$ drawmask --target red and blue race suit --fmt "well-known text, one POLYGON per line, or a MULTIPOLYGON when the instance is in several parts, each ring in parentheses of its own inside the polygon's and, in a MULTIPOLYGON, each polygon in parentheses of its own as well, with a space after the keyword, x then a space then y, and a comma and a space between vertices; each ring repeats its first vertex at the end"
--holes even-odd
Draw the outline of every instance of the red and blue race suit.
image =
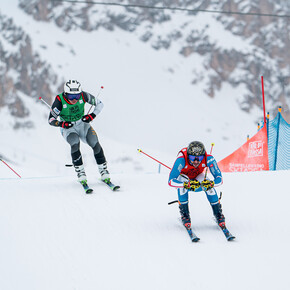
MULTIPOLYGON (((185 181, 197 179, 199 182, 203 181, 205 176, 203 172, 207 166, 208 167, 214 179, 215 187, 222 184, 222 175, 220 170, 214 157, 206 153, 204 158, 201 162, 198 167, 195 167, 189 163, 187 153, 187 148, 183 148, 179 153, 177 158, 170 173, 168 182, 171 187, 177 188, 179 202, 183 204, 188 203, 188 190, 184 189, 183 185, 185 181)), ((216 192, 214 188, 213 188, 206 191, 207 198, 212 205, 218 202, 218 197, 216 192)), ((200 187, 194 191, 197 192, 203 191, 202 187, 200 187)))

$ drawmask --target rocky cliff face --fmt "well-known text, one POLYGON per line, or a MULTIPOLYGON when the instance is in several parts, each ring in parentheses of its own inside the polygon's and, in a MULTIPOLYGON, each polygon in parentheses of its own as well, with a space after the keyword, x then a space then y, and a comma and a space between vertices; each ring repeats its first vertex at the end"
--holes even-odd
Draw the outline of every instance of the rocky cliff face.
MULTIPOLYGON (((228 30, 233 34, 239 36, 252 44, 253 50, 246 53, 235 52, 239 57, 233 57, 233 65, 236 67, 241 66, 246 74, 248 70, 248 76, 242 76, 240 80, 233 78, 231 74, 229 76, 229 82, 233 84, 240 82, 244 82, 247 86, 249 92, 245 100, 249 105, 257 103, 260 105, 260 100, 256 97, 261 95, 261 91, 260 86, 254 85, 256 75, 263 75, 268 84, 268 88, 267 95, 271 98, 273 107, 277 108, 277 103, 282 104, 286 111, 286 115, 290 121, 290 115, 289 110, 290 102, 290 55, 288 50, 290 42, 289 29, 290 17, 275 17, 271 16, 263 17, 255 15, 243 15, 233 14, 229 17, 223 16, 216 17, 224 26, 228 30)), ((271 14, 290 15, 290 1, 270 0, 264 1, 256 0, 254 1, 221 1, 220 9, 231 11, 237 11, 251 13, 271 14)))
POLYGON ((0 68, 1 72, 0 79, 0 107, 7 106, 11 115, 15 117, 14 128, 27 127, 33 126, 32 121, 24 121, 25 117, 29 117, 29 110, 26 106, 21 97, 22 93, 38 100, 39 96, 50 99, 52 90, 51 83, 57 84, 57 78, 56 74, 52 72, 49 65, 40 59, 40 57, 33 50, 30 37, 24 32, 22 28, 15 26, 12 20, 1 14, 0 15, 0 68), (17 121, 21 119, 21 123, 17 121))
MULTIPOLYGON (((222 14, 214 13, 210 14, 210 23, 201 20, 208 13, 202 12, 185 12, 134 7, 123 7, 105 6, 79 3, 75 4, 63 2, 44 0, 19 0, 19 6, 36 20, 41 21, 53 22, 63 30, 79 29, 87 31, 97 30, 101 27, 113 32, 117 27, 134 34, 142 41, 148 43, 153 49, 162 50, 177 49, 176 53, 180 53, 185 58, 189 58, 193 55, 198 55, 202 61, 203 69, 197 72, 192 67, 192 84, 202 83, 208 96, 214 98, 216 93, 224 84, 228 83, 234 87, 241 86, 246 87, 246 93, 238 98, 242 110, 249 111, 256 106, 262 107, 260 76, 263 75, 267 83, 267 92, 268 106, 275 110, 280 103, 284 108, 285 116, 290 122, 290 80, 289 27, 290 17, 259 16, 254 13, 290 15, 290 1, 276 0, 248 0, 194 1, 162 0, 142 1, 134 0, 122 1, 118 3, 147 5, 154 6, 179 7, 191 9, 200 9, 230 11, 240 12, 242 14, 222 14), (223 40, 219 41, 210 33, 213 25, 220 25, 229 36, 245 45, 234 44, 230 46, 223 45, 223 40), (173 26, 178 13, 183 13, 184 19, 173 26), (168 25, 171 29, 159 29, 162 24, 168 25), (246 16, 242 13, 252 13, 246 16)), ((42 67, 42 73, 49 74, 49 68, 32 54, 29 38, 26 38, 25 44, 21 51, 28 54, 28 60, 26 64, 37 68, 39 73, 42 67), (33 65, 29 62, 34 59, 33 65)), ((32 69, 23 68, 18 70, 23 79, 37 78, 37 73, 32 69)), ((31 84, 24 85, 19 82, 17 86, 26 92, 38 92, 31 84)), ((15 82, 11 78, 10 86, 15 82)), ((6 66, 8 60, 6 56, 5 61, 6 66)), ((50 78, 56 76, 51 73, 50 78)), ((25 114, 24 109, 21 114, 25 114)))

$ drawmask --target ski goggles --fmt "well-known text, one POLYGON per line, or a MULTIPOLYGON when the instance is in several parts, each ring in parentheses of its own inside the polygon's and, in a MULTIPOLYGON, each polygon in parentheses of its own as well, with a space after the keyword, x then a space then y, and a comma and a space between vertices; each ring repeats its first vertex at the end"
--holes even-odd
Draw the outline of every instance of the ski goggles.
POLYGON ((188 156, 190 162, 194 162, 196 160, 200 162, 204 159, 204 155, 199 156, 189 155, 188 156))
POLYGON ((79 100, 81 96, 81 93, 77 94, 72 94, 66 93, 66 97, 70 100, 79 100))

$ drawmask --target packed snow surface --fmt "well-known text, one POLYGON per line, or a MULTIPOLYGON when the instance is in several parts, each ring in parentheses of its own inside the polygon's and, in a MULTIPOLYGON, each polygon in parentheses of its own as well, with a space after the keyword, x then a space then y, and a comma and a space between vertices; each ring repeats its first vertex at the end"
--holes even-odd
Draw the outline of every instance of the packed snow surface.
POLYGON ((0 186, 0 226, 1 230, 0 255, 0 288, 7 290, 40 289, 44 290, 133 289, 219 289, 223 290, 232 289, 240 290, 249 289, 289 289, 288 273, 290 264, 289 243, 290 233, 288 222, 289 193, 284 182, 290 178, 290 171, 224 174, 224 184, 217 190, 223 192, 221 201, 229 230, 236 236, 236 241, 228 242, 213 220, 210 206, 204 193, 190 193, 190 207, 193 229, 201 239, 199 243, 192 243, 186 231, 180 223, 177 203, 168 207, 168 202, 177 199, 176 191, 167 185, 168 169, 162 169, 159 175, 156 164, 143 155, 132 154, 132 162, 111 162, 112 180, 121 185, 121 191, 113 192, 98 180, 97 166, 89 160, 89 151, 86 157, 88 181, 95 193, 87 196, 77 181, 72 168, 59 169, 60 174, 47 170, 45 174, 41 174, 41 160, 34 163, 34 167, 39 166, 37 174, 27 164, 27 172, 15 164, 13 169, 24 176, 20 179, 3 164, 0 164, 1 173, 0 186), (145 164, 153 163, 152 170, 138 172, 133 164, 137 165, 137 160, 145 164))

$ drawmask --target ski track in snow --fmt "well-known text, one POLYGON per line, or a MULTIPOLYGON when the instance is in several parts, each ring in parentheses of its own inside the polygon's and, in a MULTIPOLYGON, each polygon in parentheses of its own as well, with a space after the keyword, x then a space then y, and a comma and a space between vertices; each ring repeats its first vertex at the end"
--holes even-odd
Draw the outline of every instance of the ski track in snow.
POLYGON ((90 185, 94 190, 94 194, 86 195, 71 175, 57 178, 15 179, 0 180, 0 226, 1 230, 0 265, 0 281, 1 289, 168 289, 270 289, 288 289, 289 283, 287 277, 289 266, 289 257, 288 243, 290 231, 287 222, 287 212, 289 201, 289 196, 281 182, 289 177, 289 171, 283 172, 270 172, 225 174, 225 183, 221 189, 223 193, 222 204, 228 227, 236 237, 236 241, 228 243, 212 218, 211 210, 204 193, 190 195, 190 209, 194 231, 202 240, 196 244, 191 242, 179 219, 179 212, 176 204, 170 206, 166 203, 176 198, 176 192, 167 185, 168 174, 114 174, 112 180, 120 182, 122 189, 114 193, 97 180, 90 179, 90 185))

